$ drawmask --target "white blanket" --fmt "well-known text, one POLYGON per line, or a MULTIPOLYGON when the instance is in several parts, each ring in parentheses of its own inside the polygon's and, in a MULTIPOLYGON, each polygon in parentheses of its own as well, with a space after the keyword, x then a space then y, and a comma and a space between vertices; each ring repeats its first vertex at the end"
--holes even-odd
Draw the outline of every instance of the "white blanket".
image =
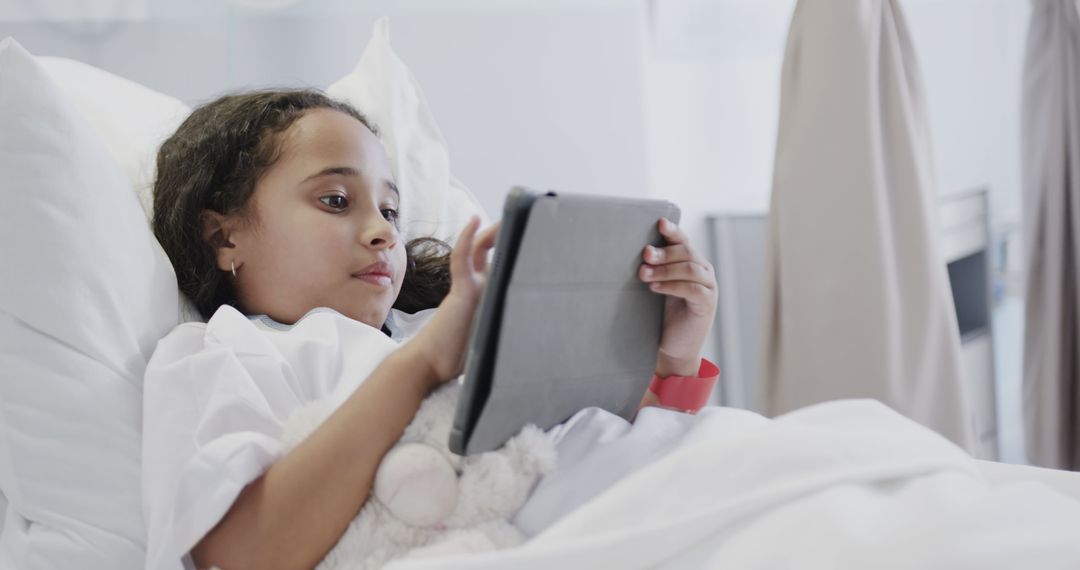
POLYGON ((605 422, 600 412, 588 409, 560 435, 562 451, 579 458, 546 479, 523 510, 537 513, 532 523, 549 515, 538 501, 569 511, 520 547, 497 552, 392 563, 392 570, 471 568, 791 568, 1080 568, 1080 503, 1041 484, 1028 482, 993 485, 981 473, 975 461, 948 441, 878 403, 861 400, 820 404, 772 420, 741 410, 709 407, 691 421, 665 410, 644 410, 634 426, 588 428, 605 422), (596 445, 590 452, 577 441, 591 437, 596 445), (620 469, 631 473, 614 482, 609 479, 620 469), (597 495, 579 507, 572 498, 597 495), (620 465, 605 469, 591 457, 620 465), (583 438, 573 435, 575 430, 592 433, 583 438))

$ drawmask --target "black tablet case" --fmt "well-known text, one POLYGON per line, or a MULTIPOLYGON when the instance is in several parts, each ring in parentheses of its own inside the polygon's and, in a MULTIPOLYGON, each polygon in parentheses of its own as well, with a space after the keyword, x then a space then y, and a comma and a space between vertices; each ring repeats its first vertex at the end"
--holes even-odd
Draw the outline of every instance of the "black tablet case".
POLYGON ((597 406, 629 419, 634 415, 654 370, 662 324, 664 297, 649 290, 638 277, 644 245, 665 245, 656 225, 661 216, 678 223, 680 211, 668 201, 606 197, 549 192, 543 195, 517 186, 508 194, 489 279, 473 327, 466 362, 463 387, 449 441, 450 450, 463 455, 495 450, 529 423, 548 430, 583 408, 597 406))

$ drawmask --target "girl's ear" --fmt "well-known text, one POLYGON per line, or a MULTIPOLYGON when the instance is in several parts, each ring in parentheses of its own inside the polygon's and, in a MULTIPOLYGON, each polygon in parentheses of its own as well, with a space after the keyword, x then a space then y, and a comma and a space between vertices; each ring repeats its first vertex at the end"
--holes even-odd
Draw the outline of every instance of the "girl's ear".
POLYGON ((217 266, 222 270, 230 270, 230 262, 234 262, 236 252, 232 251, 236 246, 230 239, 234 224, 230 217, 212 210, 204 209, 200 214, 200 220, 202 228, 201 238, 214 250, 217 266))

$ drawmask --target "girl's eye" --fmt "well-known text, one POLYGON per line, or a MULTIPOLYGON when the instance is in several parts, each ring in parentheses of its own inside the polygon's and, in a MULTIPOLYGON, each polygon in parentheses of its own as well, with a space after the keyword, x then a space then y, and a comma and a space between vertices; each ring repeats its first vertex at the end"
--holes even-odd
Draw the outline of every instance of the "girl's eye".
POLYGON ((398 218, 398 214, 397 210, 390 208, 385 208, 381 210, 381 211, 385 219, 395 224, 398 218))
POLYGON ((319 198, 319 200, 328 206, 335 209, 342 210, 348 206, 348 199, 342 195, 332 195, 319 198))

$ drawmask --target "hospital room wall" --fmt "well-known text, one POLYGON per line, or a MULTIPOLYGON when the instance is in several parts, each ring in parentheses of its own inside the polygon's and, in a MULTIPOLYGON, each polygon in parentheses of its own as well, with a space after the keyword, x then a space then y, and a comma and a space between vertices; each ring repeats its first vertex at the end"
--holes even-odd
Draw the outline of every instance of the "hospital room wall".
MULTIPOLYGON (((643 70, 646 88, 646 120, 651 192, 676 198, 689 210, 701 213, 762 213, 768 208, 779 106, 780 76, 787 29, 796 0, 674 0, 652 3, 643 70)), ((989 184, 995 228, 1018 223, 1020 215, 1019 159, 1020 76, 1030 8, 1027 0, 901 0, 921 69, 928 109, 932 148, 939 193, 946 194, 989 184)))
MULTIPOLYGON (((268 85, 327 85, 352 70, 369 36, 372 24, 381 15, 390 15, 393 47, 415 74, 448 141, 454 174, 475 192, 488 212, 498 216, 506 191, 514 184, 568 191, 644 196, 648 193, 638 48, 639 3, 616 0, 533 0, 506 2, 499 0, 305 0, 280 9, 264 10, 222 0, 196 0, 180 3, 157 0, 109 0, 131 19, 96 24, 41 17, 57 11, 39 10, 24 0, 0 0, 0 35, 13 34, 33 52, 79 58, 194 104, 227 90, 268 85), (15 21, 16 5, 23 5, 24 21, 15 21)), ((68 14, 95 14, 91 8, 76 10, 68 14)))
MULTIPOLYGON (((393 44, 418 77, 448 140, 455 173, 474 190, 490 213, 497 215, 505 189, 516 183, 563 190, 669 197, 681 203, 691 218, 717 211, 759 211, 767 207, 779 100, 779 76, 787 27, 795 0, 377 0, 303 0, 272 11, 249 7, 258 2, 135 0, 0 1, 0 35, 14 34, 35 53, 65 55, 93 63, 194 104, 231 88, 272 85, 327 85, 354 66, 376 16, 391 15, 393 44), (91 25, 78 19, 96 15, 106 21, 91 25), (109 9, 122 19, 109 21, 109 9)), ((1019 219, 1018 166, 1019 74, 1029 9, 1027 0, 902 0, 923 71, 940 190, 945 193, 988 183, 993 191, 995 223, 1019 219)))

